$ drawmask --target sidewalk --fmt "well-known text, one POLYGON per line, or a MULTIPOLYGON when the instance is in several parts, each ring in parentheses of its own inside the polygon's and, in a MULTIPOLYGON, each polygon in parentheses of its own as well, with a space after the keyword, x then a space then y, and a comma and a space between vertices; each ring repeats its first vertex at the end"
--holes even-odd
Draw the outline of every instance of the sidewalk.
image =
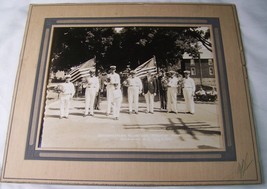
POLYGON ((164 112, 159 110, 160 102, 155 103, 155 114, 145 114, 146 107, 144 102, 140 98, 139 109, 139 114, 128 115, 128 104, 124 101, 122 105, 121 112, 119 120, 113 120, 112 115, 106 116, 105 114, 107 103, 104 99, 100 105, 100 110, 96 110, 94 117, 83 117, 84 111, 84 98, 77 98, 72 101, 72 105, 70 112, 69 119, 59 119, 59 109, 60 105, 58 100, 50 104, 46 108, 43 129, 42 144, 42 148, 89 149, 103 150, 106 149, 159 150, 190 149, 188 150, 205 149, 217 149, 223 147, 222 142, 221 128, 217 124, 216 104, 196 104, 196 113, 193 115, 184 113, 184 109, 185 105, 183 101, 178 101, 178 114, 164 112))

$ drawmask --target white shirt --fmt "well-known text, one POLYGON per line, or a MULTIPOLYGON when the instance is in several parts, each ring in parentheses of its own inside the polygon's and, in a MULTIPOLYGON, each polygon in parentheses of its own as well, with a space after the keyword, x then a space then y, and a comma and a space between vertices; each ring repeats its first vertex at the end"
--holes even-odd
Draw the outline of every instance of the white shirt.
POLYGON ((184 88, 190 88, 194 91, 192 92, 195 92, 195 83, 193 79, 189 77, 188 78, 184 78, 183 83, 184 88))
POLYGON ((68 82, 70 83, 62 83, 61 85, 63 88, 63 93, 61 94, 67 95, 71 95, 72 97, 75 93, 75 88, 72 82, 68 82))
POLYGON ((170 79, 167 85, 167 86, 172 87, 178 87, 178 81, 179 81, 177 77, 174 77, 170 79))
POLYGON ((111 85, 115 84, 118 84, 120 87, 120 78, 119 74, 116 73, 112 74, 113 73, 109 74, 108 73, 107 78, 111 79, 110 80, 109 84, 113 84, 111 85))
POLYGON ((215 91, 210 91, 206 93, 212 95, 217 95, 217 92, 215 91))
POLYGON ((132 77, 134 78, 130 77, 127 79, 127 84, 129 87, 133 87, 134 86, 139 88, 139 91, 142 91, 143 87, 143 85, 141 79, 137 77, 132 77))
POLYGON ((203 89, 198 91, 197 90, 196 94, 203 95, 207 94, 206 93, 203 89))
POLYGON ((97 77, 93 76, 94 77, 87 77, 86 79, 87 83, 86 87, 87 85, 87 88, 96 88, 96 92, 97 91, 99 90, 99 81, 97 77))

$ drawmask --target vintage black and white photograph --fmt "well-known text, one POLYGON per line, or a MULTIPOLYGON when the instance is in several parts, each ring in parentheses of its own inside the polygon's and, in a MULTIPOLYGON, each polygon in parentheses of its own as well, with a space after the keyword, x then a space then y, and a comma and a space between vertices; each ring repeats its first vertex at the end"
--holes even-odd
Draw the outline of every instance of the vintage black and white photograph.
POLYGON ((1 178, 1 182, 12 182, 79 185, 132 186, 166 186, 244 184, 261 184, 260 158, 257 149, 257 128, 254 124, 253 105, 250 93, 248 75, 254 65, 247 67, 245 60, 245 52, 241 39, 243 22, 239 22, 237 8, 234 4, 167 3, 99 4, 36 4, 30 5, 17 71, 10 113, 1 178))
POLYGON ((39 136, 39 147, 43 149, 104 150, 168 150, 211 151, 224 149, 224 139, 220 108, 219 88, 217 79, 216 62, 214 58, 212 32, 211 28, 207 26, 173 27, 147 27, 143 26, 111 27, 53 27, 49 59, 49 67, 41 129, 39 136))

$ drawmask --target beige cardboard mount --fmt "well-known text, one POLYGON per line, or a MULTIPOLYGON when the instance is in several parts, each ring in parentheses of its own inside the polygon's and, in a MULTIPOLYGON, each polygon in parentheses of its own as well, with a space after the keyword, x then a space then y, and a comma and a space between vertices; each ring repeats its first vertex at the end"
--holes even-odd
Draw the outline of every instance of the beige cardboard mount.
MULTIPOLYGON (((261 183, 261 179, 254 127, 244 59, 238 21, 235 6, 228 4, 47 4, 43 5, 30 5, 28 19, 16 82, 15 90, 10 118, 4 161, 1 178, 1 182, 47 183, 64 184, 99 185, 190 185, 254 184, 261 183), (220 149, 193 150, 169 149, 153 150, 144 148, 132 149, 111 148, 99 149, 86 149, 77 147, 72 149, 56 148, 43 148, 40 144, 40 125, 42 125, 45 104, 46 86, 49 79, 49 65, 51 44, 54 28, 61 27, 126 27, 124 26, 169 27, 183 27, 202 26, 209 27, 212 32, 211 38, 214 57, 214 61, 217 77, 218 90, 220 94, 218 109, 218 122, 222 128, 222 144, 220 149)), ((76 125, 78 130, 80 125, 76 125)))

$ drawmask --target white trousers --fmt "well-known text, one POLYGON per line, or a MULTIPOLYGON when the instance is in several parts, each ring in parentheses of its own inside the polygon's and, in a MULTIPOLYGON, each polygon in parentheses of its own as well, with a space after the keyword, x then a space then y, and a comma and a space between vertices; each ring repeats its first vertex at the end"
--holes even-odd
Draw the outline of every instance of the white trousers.
POLYGON ((148 112, 154 112, 154 94, 152 94, 148 91, 145 95, 145 97, 147 109, 148 112))
POLYGON ((138 112, 138 108, 139 96, 139 87, 128 87, 128 98, 129 108, 129 112, 133 112, 132 111, 134 107, 134 111, 137 112, 138 112))
POLYGON ((119 118, 120 110, 122 101, 122 97, 118 98, 115 98, 113 102, 113 117, 116 118, 116 117, 119 118))
POLYGON ((71 95, 68 94, 68 95, 61 94, 60 97, 60 117, 64 117, 62 116, 68 117, 69 113, 69 109, 70 103, 71 95))
POLYGON ((169 111, 173 111, 177 113, 177 88, 175 87, 168 87, 167 92, 167 110, 169 111))
POLYGON ((107 114, 110 114, 112 105, 113 104, 114 96, 113 98, 113 93, 115 89, 114 85, 108 85, 107 88, 107 114))
POLYGON ((195 113, 195 108, 193 96, 193 90, 190 88, 184 88, 183 91, 184 98, 185 100, 186 112, 195 113))
POLYGON ((85 97, 85 115, 87 115, 89 110, 90 107, 90 114, 93 115, 94 113, 94 103, 96 95, 96 88, 86 88, 85 97))

